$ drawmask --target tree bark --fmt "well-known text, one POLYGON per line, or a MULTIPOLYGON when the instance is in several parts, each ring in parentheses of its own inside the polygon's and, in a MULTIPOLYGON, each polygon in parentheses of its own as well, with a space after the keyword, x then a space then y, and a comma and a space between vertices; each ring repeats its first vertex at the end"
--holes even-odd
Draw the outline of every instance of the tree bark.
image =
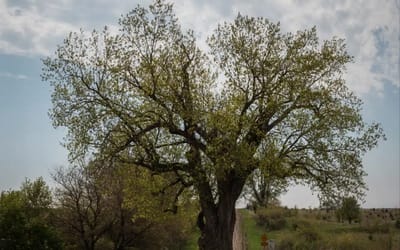
POLYGON ((200 201, 202 209, 198 218, 198 226, 201 231, 201 235, 198 242, 200 250, 232 250, 233 248, 232 241, 236 217, 235 216, 235 204, 241 192, 245 182, 245 178, 234 176, 234 173, 230 177, 218 182, 218 196, 219 198, 217 203, 214 207, 208 202, 203 200, 211 197, 203 197, 200 194, 200 201))

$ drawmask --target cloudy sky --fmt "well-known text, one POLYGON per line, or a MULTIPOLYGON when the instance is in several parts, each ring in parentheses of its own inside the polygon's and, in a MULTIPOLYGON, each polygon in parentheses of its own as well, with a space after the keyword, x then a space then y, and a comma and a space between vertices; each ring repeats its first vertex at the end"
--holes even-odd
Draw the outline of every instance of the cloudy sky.
MULTIPOLYGON (((369 189, 364 207, 400 207, 400 140, 399 129, 400 118, 399 41, 400 37, 399 24, 400 0, 394 0, 281 0, 277 1, 261 0, 232 1, 228 0, 172 0, 177 15, 184 29, 193 29, 201 47, 205 48, 205 39, 216 27, 218 23, 232 20, 239 12, 244 15, 265 17, 274 22, 280 22, 283 30, 291 32, 316 26, 321 40, 336 36, 346 39, 348 50, 356 62, 348 66, 348 71, 345 77, 349 86, 364 102, 363 115, 368 122, 377 121, 382 124, 388 139, 364 157, 364 165, 368 175, 366 179, 369 189)), ((56 47, 70 31, 101 29, 105 25, 116 31, 118 18, 139 4, 147 6, 151 1, 123 0, 0 0, 0 190, 18 187, 25 177, 34 178, 41 176, 50 182, 49 172, 56 167, 67 164, 67 151, 60 145, 66 130, 53 128, 47 114, 51 105, 50 100, 51 91, 47 83, 41 82, 40 75, 42 66, 40 58, 53 54, 56 47)), ((294 187, 282 199, 284 205, 305 207, 318 205, 316 198, 304 187, 294 187)))

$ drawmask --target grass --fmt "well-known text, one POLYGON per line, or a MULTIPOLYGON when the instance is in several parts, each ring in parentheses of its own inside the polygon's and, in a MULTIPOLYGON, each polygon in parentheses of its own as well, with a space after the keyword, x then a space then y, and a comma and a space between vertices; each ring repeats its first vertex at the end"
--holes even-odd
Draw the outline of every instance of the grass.
POLYGON ((267 239, 272 239, 274 240, 282 238, 286 235, 291 233, 290 229, 286 228, 281 230, 267 231, 264 227, 257 225, 254 212, 244 209, 239 210, 242 216, 242 226, 245 233, 247 244, 247 250, 259 250, 261 247, 261 238, 263 234, 267 234, 267 239))
MULTIPOLYGON (((261 226, 257 225, 256 214, 248 210, 241 210, 243 221, 243 226, 246 233, 248 248, 250 250, 260 249, 261 234, 265 233, 269 239, 274 239, 277 246, 288 246, 284 249, 350 249, 354 250, 361 249, 400 249, 400 230, 395 228, 394 222, 387 223, 387 220, 376 221, 376 220, 369 221, 368 218, 363 218, 363 222, 350 224, 346 223, 338 223, 326 213, 322 211, 312 211, 306 210, 300 211, 296 211, 296 215, 292 214, 288 216, 288 210, 281 209, 281 213, 286 215, 286 224, 281 230, 267 230, 265 226, 261 226), (372 223, 379 223, 377 225, 372 223)), ((277 211, 273 211, 272 215, 276 216, 277 211)))
MULTIPOLYGON (((245 235, 248 250, 257 250, 261 249, 261 236, 265 233, 268 239, 272 239, 276 242, 277 250, 281 250, 284 245, 292 247, 282 249, 304 249, 310 250, 315 249, 346 250, 373 250, 377 249, 388 250, 400 249, 400 229, 396 229, 393 221, 388 222, 384 220, 377 221, 375 217, 371 221, 371 215, 362 218, 362 222, 350 224, 336 222, 334 216, 326 216, 325 212, 317 210, 316 211, 302 210, 297 211, 296 214, 286 215, 286 224, 281 230, 267 230, 265 226, 257 225, 256 215, 254 212, 244 209, 238 210, 241 214, 243 231, 245 235), (315 244, 309 244, 307 237, 317 237, 315 244), (321 213, 326 218, 322 219, 321 213), (382 231, 382 227, 386 229, 382 231)), ((196 230, 191 236, 189 241, 185 250, 193 250, 198 249, 197 242, 200 233, 196 230)), ((370 211, 364 211, 363 214, 370 214, 370 211)), ((396 214, 400 217, 400 213, 396 214)), ((377 216, 380 213, 376 212, 377 216)))

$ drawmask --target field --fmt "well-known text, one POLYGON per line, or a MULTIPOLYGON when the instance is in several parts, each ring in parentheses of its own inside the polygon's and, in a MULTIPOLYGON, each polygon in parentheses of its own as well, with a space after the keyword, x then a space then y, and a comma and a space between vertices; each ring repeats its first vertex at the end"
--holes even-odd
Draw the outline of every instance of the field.
MULTIPOLYGON (((261 236, 266 233, 267 239, 275 241, 275 250, 281 250, 300 249, 311 250, 315 249, 322 250, 378 250, 395 250, 400 249, 400 225, 396 226, 396 222, 400 224, 400 209, 363 209, 360 221, 350 224, 347 222, 338 222, 334 211, 328 211, 316 209, 296 209, 274 208, 255 212, 250 210, 244 209, 239 210, 242 219, 241 224, 248 250, 261 250, 261 236)), ((198 248, 196 244, 199 233, 195 232, 187 246, 186 250, 193 250, 198 248)))
POLYGON ((337 222, 334 211, 315 210, 303 209, 302 210, 294 209, 275 208, 268 210, 255 212, 248 210, 240 210, 243 219, 242 224, 247 242, 247 249, 252 250, 261 249, 261 236, 265 233, 268 239, 273 239, 276 245, 276 249, 354 249, 400 249, 400 225, 396 226, 396 221, 400 221, 400 209, 371 209, 362 211, 361 221, 350 224, 347 222, 337 222))

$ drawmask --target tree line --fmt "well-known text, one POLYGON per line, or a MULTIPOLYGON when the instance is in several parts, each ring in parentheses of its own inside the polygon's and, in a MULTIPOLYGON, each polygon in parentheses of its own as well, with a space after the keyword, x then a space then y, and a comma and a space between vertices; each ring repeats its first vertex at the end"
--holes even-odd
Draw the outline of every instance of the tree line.
POLYGON ((198 209, 191 195, 186 193, 181 195, 180 201, 176 202, 172 194, 178 188, 165 185, 169 176, 152 176, 149 172, 139 171, 125 167, 113 168, 112 172, 109 167, 104 169, 92 163, 84 167, 61 168, 53 173, 53 178, 57 185, 52 193, 41 177, 33 181, 27 179, 18 190, 2 191, 0 198, 0 249, 83 249, 87 250, 102 249, 113 249, 117 250, 130 249, 182 249, 193 230, 195 213, 198 209), (174 210, 172 206, 179 203, 181 210, 174 210))

